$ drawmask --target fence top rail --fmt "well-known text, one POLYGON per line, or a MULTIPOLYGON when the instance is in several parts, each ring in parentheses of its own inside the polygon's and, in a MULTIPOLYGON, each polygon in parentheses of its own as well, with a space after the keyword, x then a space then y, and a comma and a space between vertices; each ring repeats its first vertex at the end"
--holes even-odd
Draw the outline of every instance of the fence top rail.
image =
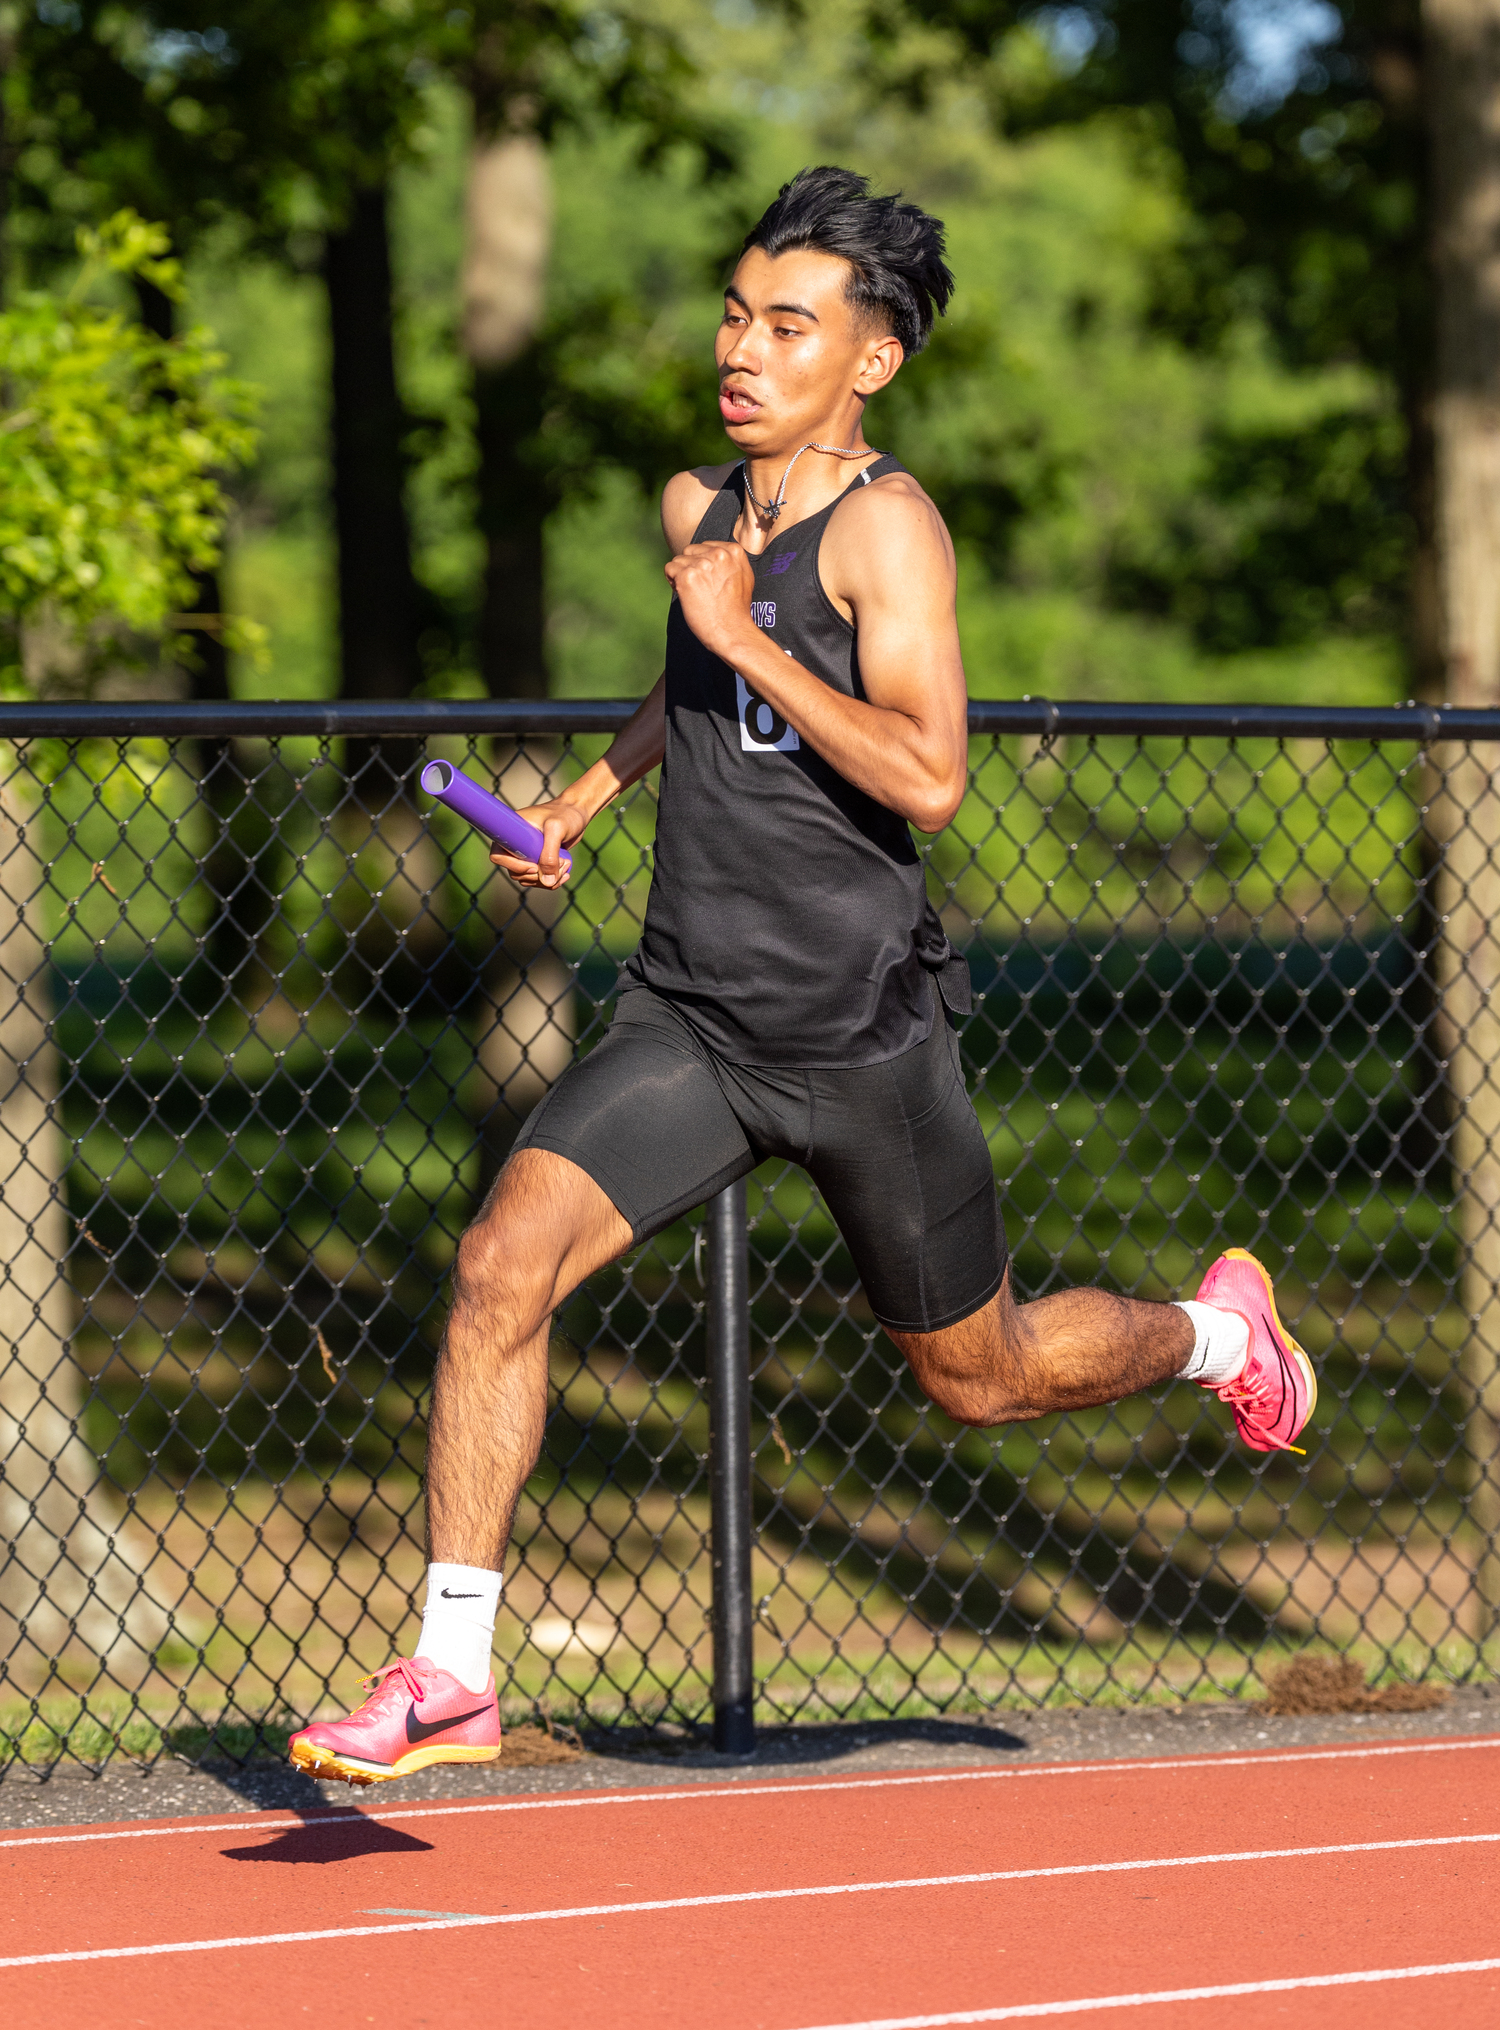
MULTIPOLYGON (((426 737, 480 734, 518 736, 617 732, 636 708, 637 700, 485 700, 0 702, 0 738, 16 743, 38 738, 426 737)), ((1016 734, 1037 737, 1094 736, 1347 739, 1361 741, 1500 740, 1500 711, 1411 703, 1390 707, 1363 707, 1054 701, 1028 697, 1017 700, 970 700, 970 734, 1016 734)))

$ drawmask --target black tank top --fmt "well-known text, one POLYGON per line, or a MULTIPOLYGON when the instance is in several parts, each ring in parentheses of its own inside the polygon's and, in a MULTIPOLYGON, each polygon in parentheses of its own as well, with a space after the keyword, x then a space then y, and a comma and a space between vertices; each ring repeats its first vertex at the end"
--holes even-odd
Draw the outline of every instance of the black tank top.
MULTIPOLYGON (((947 939, 927 897, 922 865, 905 820, 846 781, 692 633, 674 597, 668 623, 665 671, 666 736, 652 880, 642 942, 626 973, 672 1001, 707 1043, 727 1060, 749 1066, 813 1068, 859 1067, 886 1061, 925 1040, 936 1002, 928 976, 950 958, 947 939)), ((755 622, 807 670, 846 696, 863 697, 854 628, 839 615, 821 586, 817 565, 820 542, 843 496, 777 535, 753 562, 755 622)), ((705 512, 694 540, 730 540, 742 505, 743 472, 738 467, 705 512)), ((846 491, 902 468, 894 457, 881 456, 846 491)))

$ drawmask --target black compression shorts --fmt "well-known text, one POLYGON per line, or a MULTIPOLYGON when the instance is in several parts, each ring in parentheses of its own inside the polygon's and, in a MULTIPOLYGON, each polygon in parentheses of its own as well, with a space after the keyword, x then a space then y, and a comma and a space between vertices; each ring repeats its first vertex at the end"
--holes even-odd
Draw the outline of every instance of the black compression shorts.
POLYGON ((710 1051, 665 998, 641 987, 621 994, 610 1029, 597 1047, 568 1070, 530 1116, 515 1145, 554 1151, 584 1170, 605 1192, 642 1242, 770 1157, 804 1165, 843 1234, 877 1320, 898 1332, 926 1332, 950 1326, 986 1305, 1001 1286, 1007 1255, 989 1151, 963 1079, 956 1034, 940 1006, 928 1039, 889 1061, 855 1069, 769 1069, 733 1065, 710 1051))

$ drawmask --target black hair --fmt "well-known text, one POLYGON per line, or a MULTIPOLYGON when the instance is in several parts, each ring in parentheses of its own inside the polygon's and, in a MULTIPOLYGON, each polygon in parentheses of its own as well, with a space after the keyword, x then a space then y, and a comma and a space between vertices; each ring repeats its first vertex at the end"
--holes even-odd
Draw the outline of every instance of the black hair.
POLYGON ((942 222, 898 196, 871 196, 868 178, 835 166, 805 167, 785 186, 744 241, 742 253, 758 247, 773 257, 789 251, 813 250, 841 257, 852 270, 845 295, 858 316, 896 336, 908 356, 918 353, 928 341, 935 315, 944 312, 956 285, 945 260, 945 236, 942 222))

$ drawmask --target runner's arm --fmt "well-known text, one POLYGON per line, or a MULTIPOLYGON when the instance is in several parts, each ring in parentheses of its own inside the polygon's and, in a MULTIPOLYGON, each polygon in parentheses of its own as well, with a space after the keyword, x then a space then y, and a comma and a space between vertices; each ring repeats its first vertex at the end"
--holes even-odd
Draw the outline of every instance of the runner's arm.
MULTIPOLYGON (((568 877, 560 868, 559 848, 571 845, 609 802, 663 760, 665 739, 664 675, 601 759, 559 798, 527 809, 520 814, 542 829, 546 843, 539 863, 529 863, 502 852, 493 852, 491 860, 522 887, 557 887, 568 877)), ((733 464, 681 471, 666 485, 661 502, 661 523, 670 554, 686 546, 733 464)))
POLYGON ((560 861, 560 849, 576 843, 594 817, 615 798, 662 761, 665 741, 664 674, 615 738, 604 756, 588 769, 561 796, 523 810, 520 815, 543 831, 545 843, 539 862, 531 863, 498 849, 490 855, 493 862, 522 887, 556 888, 569 878, 560 861))
POLYGON ((844 778, 927 833, 949 824, 966 791, 967 697, 956 623, 956 570, 951 542, 935 507, 915 486, 875 485, 843 504, 824 541, 819 565, 825 591, 856 627, 863 698, 845 697, 788 656, 749 616, 755 580, 748 556, 733 543, 691 544, 666 567, 693 631, 844 778))

